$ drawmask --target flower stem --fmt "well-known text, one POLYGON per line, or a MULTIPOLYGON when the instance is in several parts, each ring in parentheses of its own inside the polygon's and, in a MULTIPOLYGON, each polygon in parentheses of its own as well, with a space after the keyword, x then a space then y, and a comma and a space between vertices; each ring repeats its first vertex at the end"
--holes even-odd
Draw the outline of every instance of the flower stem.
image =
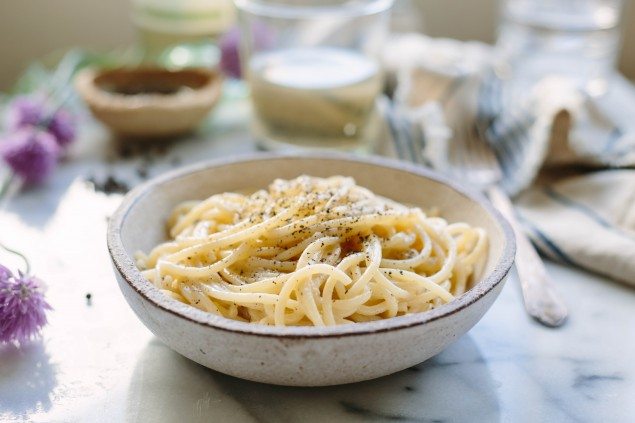
POLYGON ((40 128, 46 129, 53 119, 58 111, 63 108, 65 104, 74 94, 72 87, 61 92, 62 97, 54 99, 54 104, 50 108, 46 116, 42 120, 39 124, 40 128))
POLYGON ((24 274, 29 275, 30 273, 31 268, 30 263, 26 256, 19 252, 8 247, 1 243, 0 242, 0 247, 10 253, 14 254, 18 256, 24 261, 25 265, 25 270, 24 274))
POLYGON ((53 73, 48 87, 49 95, 53 97, 59 95, 60 91, 66 91, 71 84, 72 78, 84 59, 84 54, 79 50, 72 50, 64 55, 64 56, 53 73))
MULTIPOLYGON (((14 174, 8 167, 2 166, 0 162, 0 174, 4 173, 5 175, 0 182, 0 210, 2 210, 12 196, 19 190, 22 183, 21 179, 14 174)), ((31 269, 29 260, 21 253, 6 246, 0 242, 0 248, 18 256, 25 262, 25 274, 29 274, 31 269)))
POLYGON ((13 195, 21 189, 22 182, 21 178, 15 175, 8 166, 6 166, 2 163, 0 163, 0 210, 4 209, 6 205, 13 195))
POLYGON ((47 115, 39 122, 39 126, 43 128, 47 128, 54 116, 74 95, 74 90, 72 82, 74 74, 80 69, 85 58, 81 50, 70 50, 62 59, 55 70, 50 76, 49 84, 43 88, 44 94, 49 100, 53 99, 53 103, 49 108, 47 115))

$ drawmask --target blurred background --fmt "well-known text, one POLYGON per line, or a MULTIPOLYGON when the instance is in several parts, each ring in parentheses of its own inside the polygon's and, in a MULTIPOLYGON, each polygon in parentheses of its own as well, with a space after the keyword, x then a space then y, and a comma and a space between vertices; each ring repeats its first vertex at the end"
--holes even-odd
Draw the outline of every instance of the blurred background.
MULTIPOLYGON (((135 34, 131 18, 131 0, 46 0, 2 0, 0 4, 0 51, 3 57, 0 69, 0 90, 8 89, 28 63, 49 53, 77 46, 98 49, 114 48, 131 44, 134 40, 135 34)), ((436 37, 446 37, 464 40, 479 40, 491 43, 495 41, 498 16, 497 0, 416 0, 410 2, 410 6, 415 8, 419 15, 413 21, 428 35, 436 37)), ((635 21, 635 8, 632 3, 627 1, 624 6, 623 23, 623 46, 619 63, 620 70, 630 79, 635 79, 635 25, 626 24, 635 21)))

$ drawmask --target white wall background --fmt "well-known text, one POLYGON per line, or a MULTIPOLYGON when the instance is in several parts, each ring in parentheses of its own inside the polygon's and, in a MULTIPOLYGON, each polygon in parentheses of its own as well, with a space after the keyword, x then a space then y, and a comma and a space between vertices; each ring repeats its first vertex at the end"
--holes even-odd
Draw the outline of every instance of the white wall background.
MULTIPOLYGON (((134 40, 134 32, 130 20, 130 0, 0 0, 0 90, 8 89, 27 63, 54 51, 76 46, 106 49, 129 44, 134 40)), ((462 39, 477 39, 490 42, 494 41, 497 15, 497 0, 410 0, 421 12, 427 33, 434 36, 444 36, 462 39)), ((625 12, 623 17, 624 37, 620 68, 630 79, 635 79, 635 6, 632 0, 625 0, 625 12)))

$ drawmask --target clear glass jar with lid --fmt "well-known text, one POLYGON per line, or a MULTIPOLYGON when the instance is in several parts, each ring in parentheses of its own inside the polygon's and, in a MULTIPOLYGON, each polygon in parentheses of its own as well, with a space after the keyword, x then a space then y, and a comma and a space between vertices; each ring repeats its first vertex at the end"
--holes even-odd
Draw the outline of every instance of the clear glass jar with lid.
POLYGON ((133 21, 137 31, 144 62, 157 64, 170 67, 205 66, 215 66, 220 58, 217 43, 219 36, 226 32, 235 21, 235 12, 232 0, 133 0, 133 21))

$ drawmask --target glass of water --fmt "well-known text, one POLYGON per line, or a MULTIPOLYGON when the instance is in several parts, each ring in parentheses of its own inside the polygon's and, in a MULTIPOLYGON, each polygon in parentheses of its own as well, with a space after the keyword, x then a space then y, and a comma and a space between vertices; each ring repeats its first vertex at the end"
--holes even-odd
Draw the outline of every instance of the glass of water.
POLYGON ((377 58, 389 28, 389 13, 393 0, 235 0, 241 31, 241 58, 243 73, 249 84, 253 108, 252 131, 260 145, 267 149, 309 148, 329 148, 358 151, 369 150, 379 128, 376 110, 376 99, 383 86, 383 73, 377 58))
POLYGON ((535 81, 546 75, 558 75, 568 77, 593 94, 600 94, 606 90, 607 83, 614 69, 620 46, 620 14, 623 0, 501 0, 501 18, 497 46, 510 77, 516 80, 535 81))

